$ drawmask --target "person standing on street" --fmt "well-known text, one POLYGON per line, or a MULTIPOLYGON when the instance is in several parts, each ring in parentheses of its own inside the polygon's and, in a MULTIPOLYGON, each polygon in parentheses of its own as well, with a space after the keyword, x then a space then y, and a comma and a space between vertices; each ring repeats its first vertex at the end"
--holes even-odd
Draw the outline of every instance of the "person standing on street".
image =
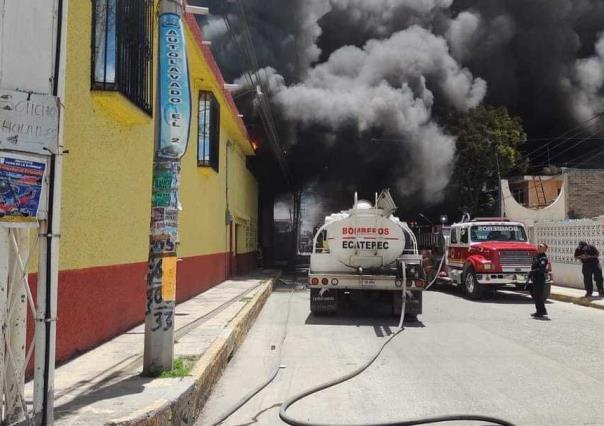
POLYGON ((592 245, 588 244, 584 241, 580 241, 578 246, 575 251, 575 259, 582 261, 582 271, 584 279, 584 284, 586 292, 585 297, 591 297, 593 292, 593 279, 595 278, 596 283, 600 296, 604 296, 604 280, 601 267, 599 260, 599 251, 592 245))
POLYGON ((532 281, 532 290, 531 294, 535 304, 536 312, 530 315, 534 318, 542 318, 548 315, 545 305, 545 288, 546 278, 549 268, 549 261, 546 254, 548 247, 546 243, 540 243, 538 246, 538 252, 531 266, 530 277, 532 281))

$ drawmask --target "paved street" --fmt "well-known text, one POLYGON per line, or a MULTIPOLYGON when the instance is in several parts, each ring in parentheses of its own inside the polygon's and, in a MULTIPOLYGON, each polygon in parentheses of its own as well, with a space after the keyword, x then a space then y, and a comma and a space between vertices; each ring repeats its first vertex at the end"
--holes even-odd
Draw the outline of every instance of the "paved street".
MULTIPOLYGON (((424 312, 419 325, 407 327, 386 349, 376 363, 359 377, 309 398, 294 406, 290 412, 298 418, 326 423, 359 424, 457 413, 490 415, 502 418, 519 425, 604 425, 604 311, 555 301, 548 305, 551 321, 533 320, 529 316, 535 309, 525 295, 500 292, 488 301, 471 302, 450 291, 425 293, 424 312)), ((269 408, 295 393, 352 370, 371 356, 389 334, 396 330, 396 319, 369 314, 364 308, 354 309, 340 317, 314 317, 309 314, 307 290, 293 293, 281 291, 273 293, 243 345, 231 361, 213 392, 197 424, 209 425, 244 395, 266 379, 278 364, 279 346, 284 333, 289 303, 290 311, 281 362, 284 366, 274 382, 228 420, 225 425, 251 424, 256 416, 258 425, 281 425, 276 407, 269 408)))

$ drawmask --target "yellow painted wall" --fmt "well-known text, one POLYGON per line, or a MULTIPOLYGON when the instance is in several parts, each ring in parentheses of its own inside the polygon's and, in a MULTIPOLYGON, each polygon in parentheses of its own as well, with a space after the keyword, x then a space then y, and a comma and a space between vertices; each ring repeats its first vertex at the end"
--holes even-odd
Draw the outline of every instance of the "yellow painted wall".
MULTIPOLYGON (((118 93, 91 91, 91 31, 92 1, 76 1, 69 4, 65 112, 65 147, 69 152, 64 161, 62 212, 62 234, 60 254, 60 269, 72 269, 147 261, 150 209, 154 124, 152 119, 118 93)), ((189 64, 193 94, 193 119, 188 149, 182 161, 181 190, 182 211, 179 226, 181 245, 178 253, 180 257, 225 252, 227 245, 225 218, 226 202, 225 194, 227 141, 231 140, 242 154, 229 165, 229 185, 232 189, 229 203, 242 215, 255 220, 257 209, 257 186, 254 178, 245 167, 245 155, 253 154, 245 135, 240 130, 235 117, 229 108, 219 85, 194 41, 191 32, 187 29, 189 64), (221 136, 219 173, 197 166, 197 98, 199 89, 212 90, 221 104, 221 136)))
MULTIPOLYGON (((247 139, 238 129, 235 119, 228 108, 220 86, 205 63, 203 56, 190 31, 187 32, 190 77, 192 85, 193 110, 197 110, 200 91, 212 91, 221 104, 221 116, 219 167, 218 174, 211 167, 197 167, 197 147, 198 127, 197 116, 192 122, 190 139, 187 151, 182 161, 181 201, 184 206, 179 218, 180 239, 179 256, 183 257, 228 251, 228 228, 225 221, 227 209, 227 162, 228 164, 228 206, 233 216, 240 215, 247 218, 248 222, 256 221, 258 192, 256 180, 246 167, 245 156, 253 153, 247 139)), ((238 248, 237 253, 244 253, 256 250, 255 244, 238 248)))

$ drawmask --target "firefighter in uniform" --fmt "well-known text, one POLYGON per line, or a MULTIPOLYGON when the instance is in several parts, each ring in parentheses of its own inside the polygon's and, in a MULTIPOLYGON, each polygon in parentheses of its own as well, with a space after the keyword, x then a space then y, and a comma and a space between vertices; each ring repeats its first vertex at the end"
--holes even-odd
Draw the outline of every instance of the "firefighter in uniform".
POLYGON ((535 304, 536 312, 530 315, 535 318, 542 318, 548 314, 545 305, 545 288, 546 278, 549 268, 549 261, 546 254, 548 247, 546 243, 540 243, 538 246, 538 253, 531 266, 530 277, 532 281, 532 291, 531 293, 535 304))
POLYGON ((585 297, 591 297, 593 292, 593 279, 595 278, 596 283, 600 296, 604 296, 604 280, 602 275, 602 271, 599 260, 599 251, 592 245, 588 244, 584 241, 580 241, 575 253, 574 257, 582 262, 582 271, 584 278, 584 284, 586 292, 585 297))

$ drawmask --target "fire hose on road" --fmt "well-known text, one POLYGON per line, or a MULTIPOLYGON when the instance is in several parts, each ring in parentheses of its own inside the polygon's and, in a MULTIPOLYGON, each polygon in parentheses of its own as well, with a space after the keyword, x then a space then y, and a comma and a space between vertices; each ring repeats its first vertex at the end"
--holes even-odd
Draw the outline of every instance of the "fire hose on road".
MULTIPOLYGON (((293 418, 286 412, 296 403, 312 395, 350 380, 358 376, 368 369, 380 356, 385 348, 398 336, 404 331, 403 323, 405 314, 406 279, 403 279, 403 303, 398 330, 394 333, 383 343, 375 354, 362 366, 351 372, 333 380, 318 385, 291 397, 280 405, 279 417, 285 423, 292 426, 405 426, 440 423, 455 421, 487 422, 491 424, 505 426, 515 426, 506 420, 493 417, 480 415, 456 414, 409 420, 400 420, 370 424, 366 423, 354 425, 350 424, 317 423, 304 421, 293 418)), ((277 376, 282 367, 280 358, 279 365, 269 379, 244 397, 217 421, 213 423, 213 426, 219 425, 243 406, 256 395, 269 385, 277 376)), ((424 289, 429 289, 438 279, 445 257, 443 255, 435 276, 431 282, 424 289)), ((287 319, 285 323, 285 332, 281 342, 286 340, 290 305, 288 301, 288 308, 287 319)), ((280 404, 276 404, 268 408, 274 408, 280 404)), ((268 409, 263 409, 257 416, 268 409)), ((281 350, 279 356, 281 358, 281 350)))

